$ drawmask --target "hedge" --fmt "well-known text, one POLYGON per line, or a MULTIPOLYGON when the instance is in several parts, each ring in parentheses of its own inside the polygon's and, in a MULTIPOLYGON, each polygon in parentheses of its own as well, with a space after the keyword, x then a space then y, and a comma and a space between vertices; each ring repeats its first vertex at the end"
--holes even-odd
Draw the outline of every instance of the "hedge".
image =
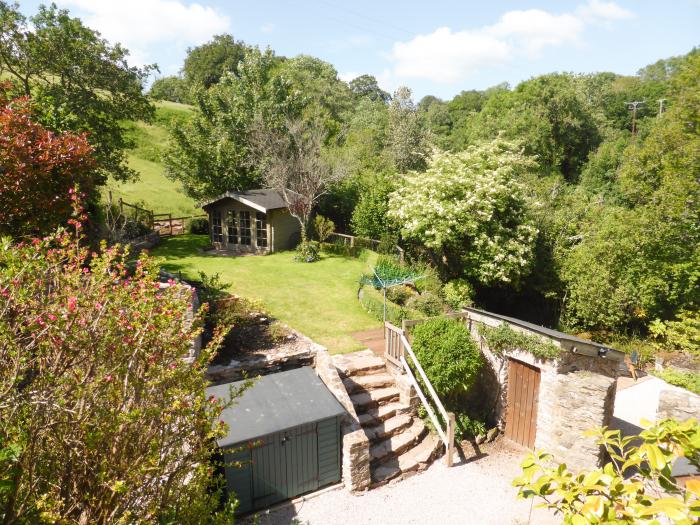
MULTIPOLYGON (((383 293, 370 286, 364 286, 360 289, 359 296, 360 302, 367 312, 378 320, 383 321, 383 293)), ((407 319, 420 319, 425 318, 425 315, 418 311, 395 304, 387 299, 386 308, 386 320, 395 325, 400 325, 402 320, 407 319)))

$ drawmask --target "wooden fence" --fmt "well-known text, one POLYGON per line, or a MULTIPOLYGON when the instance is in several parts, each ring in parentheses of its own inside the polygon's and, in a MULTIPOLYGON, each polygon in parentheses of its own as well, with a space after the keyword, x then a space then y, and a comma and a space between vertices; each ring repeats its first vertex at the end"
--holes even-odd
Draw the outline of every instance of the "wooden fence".
POLYGON ((447 412, 445 408, 412 349, 410 344, 405 335, 404 331, 388 322, 385 322, 385 358, 404 372, 415 389, 419 398, 430 418, 440 438, 444 442, 446 453, 446 463, 448 467, 452 466, 455 447, 454 447, 456 423, 455 416, 452 412, 447 412), (417 372, 430 398, 430 402, 415 376, 413 370, 417 372), (433 407, 437 410, 442 417, 443 424, 437 416, 433 407))
MULTIPOLYGON (((367 248, 374 251, 378 251, 381 241, 373 239, 334 232, 330 234, 329 238, 335 238, 338 242, 351 247, 358 247, 367 248)), ((401 262, 404 262, 404 250, 396 244, 394 248, 401 262)))
POLYGON ((171 213, 161 213, 159 214, 154 214, 154 224, 153 228, 160 233, 161 236, 172 236, 187 233, 187 221, 192 219, 201 218, 207 218, 207 215, 184 216, 180 217, 173 217, 171 213))

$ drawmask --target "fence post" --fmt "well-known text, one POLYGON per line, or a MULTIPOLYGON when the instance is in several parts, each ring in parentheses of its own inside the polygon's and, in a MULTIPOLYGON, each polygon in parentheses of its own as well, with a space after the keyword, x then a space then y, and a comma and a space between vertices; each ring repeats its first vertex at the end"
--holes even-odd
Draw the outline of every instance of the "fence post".
POLYGON ((169 213, 169 235, 172 236, 173 234, 173 228, 172 217, 172 213, 169 213))
POLYGON ((124 215, 123 204, 123 200, 120 196, 119 200, 119 204, 120 214, 122 216, 124 215))
POLYGON ((448 441, 446 449, 446 466, 450 468, 453 464, 453 458, 455 447, 454 448, 455 432, 456 422, 454 412, 448 412, 447 431, 447 437, 448 441))

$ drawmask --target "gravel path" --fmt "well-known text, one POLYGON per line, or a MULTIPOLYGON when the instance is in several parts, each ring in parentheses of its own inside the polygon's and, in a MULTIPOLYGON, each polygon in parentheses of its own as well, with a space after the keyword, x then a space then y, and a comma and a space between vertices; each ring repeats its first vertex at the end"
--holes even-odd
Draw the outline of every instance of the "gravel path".
POLYGON ((435 463, 426 471, 402 481, 372 490, 362 495, 354 496, 343 489, 333 490, 307 500, 288 505, 259 516, 259 525, 278 525, 296 523, 315 525, 351 524, 355 525, 432 524, 450 525, 454 523, 481 525, 554 525, 562 522, 543 509, 533 509, 530 521, 531 500, 518 500, 511 482, 520 472, 519 465, 524 454, 522 450, 504 448, 503 440, 498 440, 496 446, 485 452, 481 459, 458 463, 451 468, 445 467, 442 461, 435 463))

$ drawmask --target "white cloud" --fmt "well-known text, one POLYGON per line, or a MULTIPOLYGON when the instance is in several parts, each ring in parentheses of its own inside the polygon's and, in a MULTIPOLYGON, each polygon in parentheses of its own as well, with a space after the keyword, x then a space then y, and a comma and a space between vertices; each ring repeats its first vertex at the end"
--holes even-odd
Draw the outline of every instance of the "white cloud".
POLYGON ((581 6, 577 9, 577 13, 584 19, 588 20, 607 21, 613 21, 631 18, 635 15, 630 11, 625 9, 613 2, 605 2, 598 0, 590 0, 587 4, 581 6))
POLYGON ((398 42, 393 45, 392 57, 395 61, 394 74, 406 78, 429 78, 439 82, 451 82, 459 79, 467 73, 477 68, 496 62, 502 62, 508 58, 509 50, 505 43, 487 34, 467 31, 453 32, 446 26, 426 35, 419 35, 409 42, 404 43, 398 42))
POLYGON ((473 29, 454 31, 448 27, 441 27, 431 33, 418 35, 408 42, 395 42, 388 56, 393 65, 385 79, 390 84, 389 77, 396 83, 399 79, 422 78, 444 83, 452 83, 463 79, 478 69, 506 64, 517 58, 533 59, 541 55, 546 48, 580 43, 587 25, 597 22, 607 23, 633 16, 633 14, 614 3, 590 0, 570 13, 555 14, 539 9, 507 11, 495 24, 473 29))
POLYGON ((106 39, 113 43, 119 42, 130 50, 133 62, 143 64, 153 60, 150 56, 149 47, 155 45, 166 43, 181 48, 206 42, 215 34, 229 31, 230 19, 210 7, 195 3, 186 3, 176 0, 58 0, 61 6, 70 8, 88 26, 99 31, 106 39))
POLYGON ((259 28, 262 33, 269 34, 273 32, 277 26, 273 23, 267 23, 265 24, 264 24, 259 28))

